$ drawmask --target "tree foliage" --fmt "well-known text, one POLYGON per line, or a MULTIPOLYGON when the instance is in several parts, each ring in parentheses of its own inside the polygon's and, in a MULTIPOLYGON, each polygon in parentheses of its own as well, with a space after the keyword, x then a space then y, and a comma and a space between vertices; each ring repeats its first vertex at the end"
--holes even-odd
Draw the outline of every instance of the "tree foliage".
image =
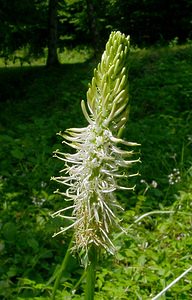
MULTIPOLYGON (((55 22, 58 22, 56 47, 61 49, 81 44, 88 44, 97 49, 103 46, 112 30, 120 30, 126 34, 130 34, 132 38, 132 42, 140 46, 166 42, 178 37, 179 41, 182 42, 192 37, 191 18, 192 0, 128 0, 105 0, 101 1, 91 0, 54 0, 50 2, 58 2, 57 17, 55 22)), ((6 1, 0 0, 0 24, 1 28, 0 37, 0 54, 5 57, 24 47, 28 49, 29 54, 37 55, 50 45, 49 16, 49 11, 50 1, 46 0, 12 0, 6 1)))
POLYGON ((0 40, 1 48, 0 50, 3 55, 7 55, 23 47, 29 47, 31 52, 35 54, 41 52, 41 49, 46 46, 46 42, 47 30, 47 1, 31 0, 24 1, 16 0, 6 1, 0 0, 0 27, 1 25, 0 40))

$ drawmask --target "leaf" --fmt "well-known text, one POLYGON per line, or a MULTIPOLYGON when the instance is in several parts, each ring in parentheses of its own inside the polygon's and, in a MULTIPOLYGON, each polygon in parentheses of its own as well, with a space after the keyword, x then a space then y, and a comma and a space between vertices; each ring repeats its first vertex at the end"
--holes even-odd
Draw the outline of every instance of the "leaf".
POLYGON ((34 250, 37 251, 39 248, 39 243, 37 242, 38 241, 33 238, 31 238, 27 240, 27 243, 29 246, 30 247, 34 250))
POLYGON ((24 158, 24 152, 23 152, 16 148, 17 149, 12 150, 11 153, 13 157, 20 160, 24 158))
POLYGON ((144 266, 146 261, 146 256, 145 255, 141 255, 140 257, 139 255, 138 262, 138 263, 140 266, 144 266))
POLYGON ((6 223, 3 227, 3 234, 6 240, 10 242, 13 241, 15 241, 17 238, 17 230, 16 226, 13 222, 10 222, 6 223))
POLYGON ((8 277, 12 277, 16 276, 18 271, 16 266, 11 266, 7 273, 8 277))

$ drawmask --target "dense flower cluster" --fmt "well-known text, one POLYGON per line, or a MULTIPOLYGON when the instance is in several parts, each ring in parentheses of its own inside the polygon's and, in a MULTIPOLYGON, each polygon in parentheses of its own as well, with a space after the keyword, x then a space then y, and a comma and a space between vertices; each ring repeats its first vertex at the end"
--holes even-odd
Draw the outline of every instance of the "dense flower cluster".
POLYGON ((72 205, 58 211, 52 216, 58 216, 72 220, 71 226, 61 229, 56 235, 63 232, 72 227, 74 228, 75 240, 75 249, 79 249, 87 251, 92 244, 103 247, 113 253, 114 247, 110 237, 111 229, 115 226, 119 226, 119 221, 115 211, 121 208, 115 197, 114 191, 118 189, 122 190, 133 189, 125 184, 119 184, 119 178, 122 182, 126 182, 128 177, 138 175, 134 174, 127 175, 127 168, 133 163, 140 160, 129 160, 129 158, 134 152, 124 150, 119 147, 120 144, 127 146, 134 146, 138 144, 125 141, 118 136, 127 119, 128 113, 128 88, 127 61, 129 49, 129 39, 119 32, 112 32, 111 34, 101 61, 94 73, 94 77, 87 93, 87 100, 88 112, 84 101, 82 101, 82 110, 89 124, 84 128, 75 128, 67 129, 64 134, 58 133, 65 139, 62 141, 76 150, 74 154, 64 153, 57 150, 54 155, 65 162, 65 168, 60 172, 65 173, 64 176, 54 177, 54 180, 67 186, 66 192, 62 193, 67 199, 72 201, 72 205), (73 210, 70 218, 67 213, 68 210, 73 210))
POLYGON ((179 169, 175 168, 174 168, 172 173, 168 175, 168 180, 170 185, 173 185, 181 181, 181 177, 179 169))

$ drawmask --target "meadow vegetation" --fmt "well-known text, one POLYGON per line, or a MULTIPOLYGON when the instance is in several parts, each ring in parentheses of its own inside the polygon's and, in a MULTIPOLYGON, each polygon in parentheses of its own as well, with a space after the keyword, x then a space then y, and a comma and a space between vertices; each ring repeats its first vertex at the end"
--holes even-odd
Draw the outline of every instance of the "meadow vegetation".
MULTIPOLYGON (((102 255, 98 269, 96 281, 96 300, 151 299, 173 280, 190 267, 192 255, 192 134, 192 47, 190 43, 179 46, 173 43, 163 48, 132 49, 130 57, 129 87, 131 108, 129 120, 123 134, 126 140, 140 143, 141 164, 136 166, 135 172, 139 168, 140 176, 130 180, 130 186, 137 184, 134 192, 118 192, 117 197, 124 208, 122 224, 126 230, 127 234, 114 233, 114 242, 118 249, 116 256, 102 255), (154 213, 145 216, 149 211, 154 213), (140 216, 144 217, 137 221, 140 216)), ((0 77, 0 204, 0 298, 6 300, 18 300, 31 299, 43 300, 50 299, 54 281, 70 240, 71 232, 52 238, 55 231, 62 225, 60 219, 51 219, 50 214, 65 205, 62 197, 52 192, 59 187, 50 180, 51 176, 57 176, 63 164, 52 157, 53 150, 59 149, 69 151, 68 147, 61 144, 61 140, 55 133, 71 127, 82 127, 86 124, 80 108, 80 101, 86 97, 87 86, 93 76, 93 69, 97 64, 97 60, 89 58, 91 53, 87 48, 82 50, 71 52, 67 50, 60 66, 56 68, 46 68, 38 62, 31 65, 4 66, 1 60, 0 77)), ((62 275, 61 282, 56 299, 83 299, 84 281, 83 272, 78 257, 71 256, 67 269, 62 275)), ((192 298, 192 276, 191 271, 159 299, 187 300, 192 298)))

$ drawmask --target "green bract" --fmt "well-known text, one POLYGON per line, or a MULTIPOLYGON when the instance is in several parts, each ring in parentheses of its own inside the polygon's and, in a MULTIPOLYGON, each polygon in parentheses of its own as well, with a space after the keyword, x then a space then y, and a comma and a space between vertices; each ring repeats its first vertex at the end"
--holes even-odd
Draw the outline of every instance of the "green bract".
MULTIPOLYGON (((90 112, 93 119, 99 126, 103 126, 109 128, 114 133, 122 127, 125 123, 127 119, 128 113, 128 69, 127 67, 130 43, 129 40, 129 36, 127 37, 119 32, 112 32, 106 45, 106 49, 103 54, 101 59, 101 63, 99 63, 97 69, 94 70, 94 76, 88 90, 87 95, 87 104, 90 112)), ((83 101, 82 104, 83 112, 87 118, 87 113, 85 109, 85 105, 83 101)), ((90 122, 89 118, 86 119, 90 122)))
POLYGON ((114 191, 118 189, 126 190, 133 189, 122 184, 129 177, 138 174, 128 174, 127 169, 133 163, 140 160, 129 160, 133 152, 120 149, 118 145, 133 146, 138 144, 128 142, 118 137, 121 130, 127 121, 128 111, 128 71, 127 64, 129 49, 129 38, 119 32, 112 32, 106 45, 106 49, 102 56, 101 62, 95 70, 93 78, 87 93, 87 109, 84 101, 82 101, 82 110, 89 124, 84 128, 68 128, 64 134, 58 133, 64 138, 64 142, 76 150, 76 153, 71 154, 55 151, 55 156, 64 161, 65 166, 61 173, 65 173, 66 175, 53 178, 55 180, 67 186, 66 192, 62 193, 67 199, 73 201, 71 205, 53 214, 54 217, 58 216, 72 220, 71 225, 66 228, 62 228, 56 235, 63 232, 72 227, 74 228, 75 241, 74 248, 77 250, 83 250, 87 253, 90 245, 101 246, 113 254, 115 248, 110 238, 110 234, 114 226, 120 228, 116 210, 121 208, 116 199, 114 191), (69 210, 73 210, 70 217, 64 213, 69 210), (121 178, 121 184, 118 183, 121 178))

